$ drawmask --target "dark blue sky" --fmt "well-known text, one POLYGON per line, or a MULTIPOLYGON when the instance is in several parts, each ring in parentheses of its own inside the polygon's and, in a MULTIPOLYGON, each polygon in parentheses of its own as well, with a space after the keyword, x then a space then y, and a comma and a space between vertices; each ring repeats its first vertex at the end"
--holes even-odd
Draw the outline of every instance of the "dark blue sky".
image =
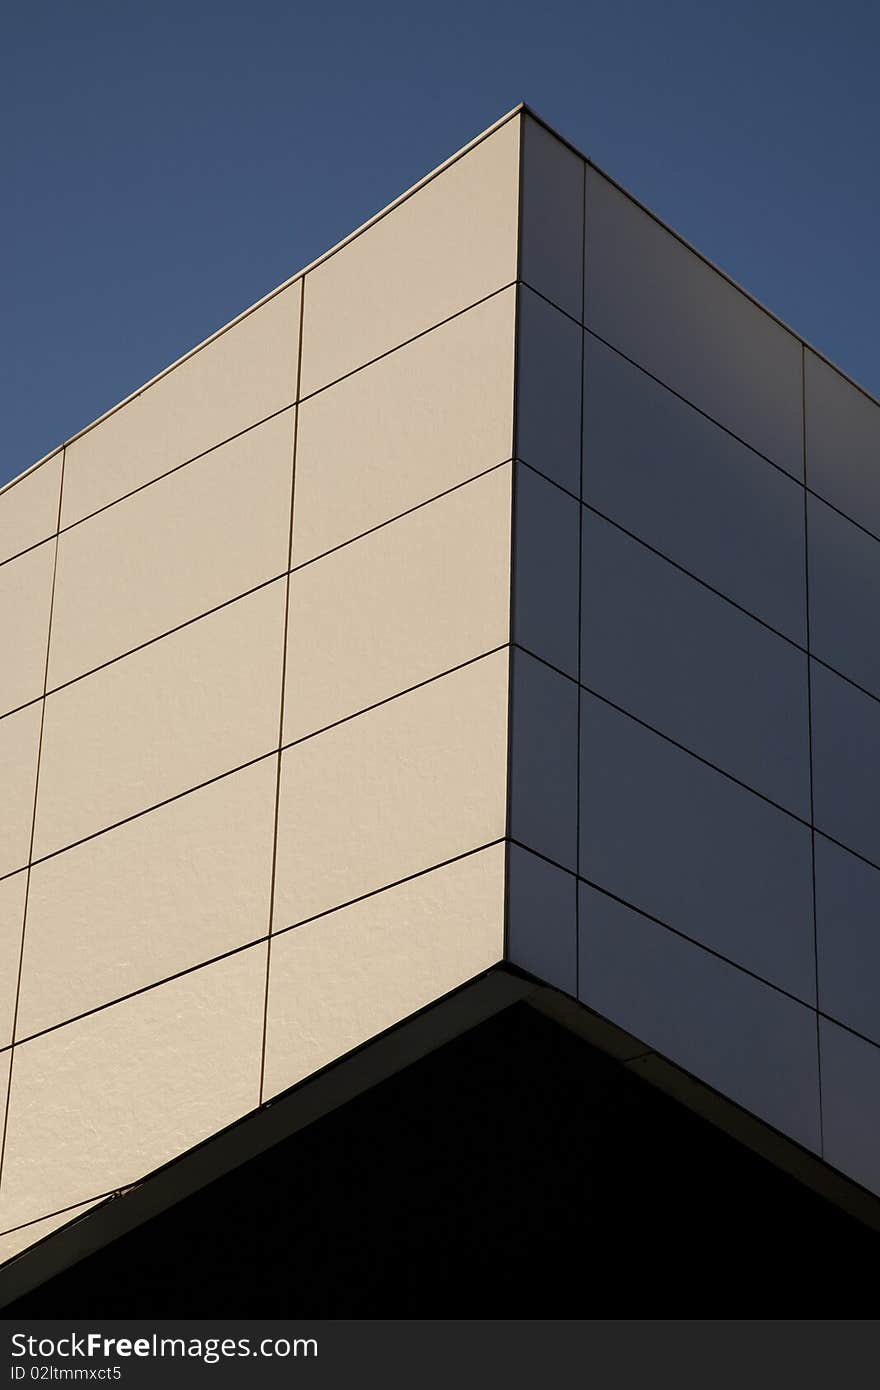
POLYGON ((435 6, 401 3, 294 5, 272 0, 155 0, 149 5, 48 1, 7 10, 0 63, 3 215, 2 447, 0 481, 19 472, 344 235, 517 102, 524 99, 617 179, 876 395, 880 393, 880 196, 878 181, 880 8, 871 0, 709 3, 705 0, 529 0, 479 0, 435 6))

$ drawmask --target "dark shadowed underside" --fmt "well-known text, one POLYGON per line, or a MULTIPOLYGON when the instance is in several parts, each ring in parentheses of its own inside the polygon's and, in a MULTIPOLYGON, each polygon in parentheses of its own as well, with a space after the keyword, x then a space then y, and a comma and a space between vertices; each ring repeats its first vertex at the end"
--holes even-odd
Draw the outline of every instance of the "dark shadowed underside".
POLYGON ((496 1317, 687 1316, 872 1316, 875 1309, 864 1265, 877 1259, 878 1237, 525 1004, 517 1004, 212 1184, 9 1307, 6 1317, 131 1316, 496 1317))

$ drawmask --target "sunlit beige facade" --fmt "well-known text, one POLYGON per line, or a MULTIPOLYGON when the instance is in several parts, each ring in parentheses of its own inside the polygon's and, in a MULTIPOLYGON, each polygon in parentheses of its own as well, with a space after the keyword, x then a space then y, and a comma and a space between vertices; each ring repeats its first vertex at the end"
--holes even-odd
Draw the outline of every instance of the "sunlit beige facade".
MULTIPOLYGON (((880 905, 880 856, 842 764, 856 755, 832 748, 838 714, 818 723, 815 699, 863 702, 862 758, 875 758, 874 678, 815 645, 846 582, 830 574, 848 539, 831 539, 817 559, 808 611, 804 533, 825 489, 834 525, 867 525, 858 461, 846 500, 834 470, 824 482, 821 434, 880 437, 880 409, 521 107, 362 229, 0 492, 0 1098, 8 1095, 0 1184, 0 1258, 8 1259, 488 972, 505 973, 576 1027, 606 1026, 603 1044, 668 1090, 697 1088, 799 1163, 880 1191, 878 1115, 857 1133, 880 1063, 839 955, 857 956, 872 892, 880 905), (823 865, 850 852, 866 885, 847 907, 847 867, 823 865), (801 405, 807 356, 807 439, 801 405)), ((880 583, 880 550, 864 561, 865 584, 880 583)))
POLYGON ((7 1258, 111 1192, 130 1184, 390 1026, 496 964, 503 958, 512 439, 520 121, 510 119, 320 263, 279 290, 0 493, 3 783, 0 817, 0 940, 3 1095, 12 1061, 0 1202, 0 1249, 7 1258))

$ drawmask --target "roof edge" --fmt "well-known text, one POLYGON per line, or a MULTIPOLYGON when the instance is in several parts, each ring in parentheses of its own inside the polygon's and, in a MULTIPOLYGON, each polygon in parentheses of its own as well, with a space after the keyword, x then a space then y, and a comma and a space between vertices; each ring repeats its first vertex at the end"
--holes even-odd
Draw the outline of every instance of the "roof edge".
POLYGON ((631 192, 527 103, 521 103, 517 109, 532 119, 563 144, 647 215, 657 224, 770 318, 846 381, 873 404, 880 407, 880 399, 837 364, 714 261, 631 192))
POLYGON ((139 396, 153 385, 271 300, 294 284, 356 239, 527 108, 524 103, 519 103, 378 211, 335 244, 166 366, 96 418, 54 446, 35 462, 0 486, 0 495, 12 488, 54 457, 139 396))

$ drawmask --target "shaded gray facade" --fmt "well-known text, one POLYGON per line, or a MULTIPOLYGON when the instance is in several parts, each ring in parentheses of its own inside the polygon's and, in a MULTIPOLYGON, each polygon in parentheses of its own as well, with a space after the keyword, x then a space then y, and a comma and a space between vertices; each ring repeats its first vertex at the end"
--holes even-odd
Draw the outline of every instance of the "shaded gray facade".
POLYGON ((880 407, 608 179, 536 123, 525 120, 517 442, 510 919, 509 956, 869 1189, 880 1190, 880 671, 876 633, 880 580, 880 407))

